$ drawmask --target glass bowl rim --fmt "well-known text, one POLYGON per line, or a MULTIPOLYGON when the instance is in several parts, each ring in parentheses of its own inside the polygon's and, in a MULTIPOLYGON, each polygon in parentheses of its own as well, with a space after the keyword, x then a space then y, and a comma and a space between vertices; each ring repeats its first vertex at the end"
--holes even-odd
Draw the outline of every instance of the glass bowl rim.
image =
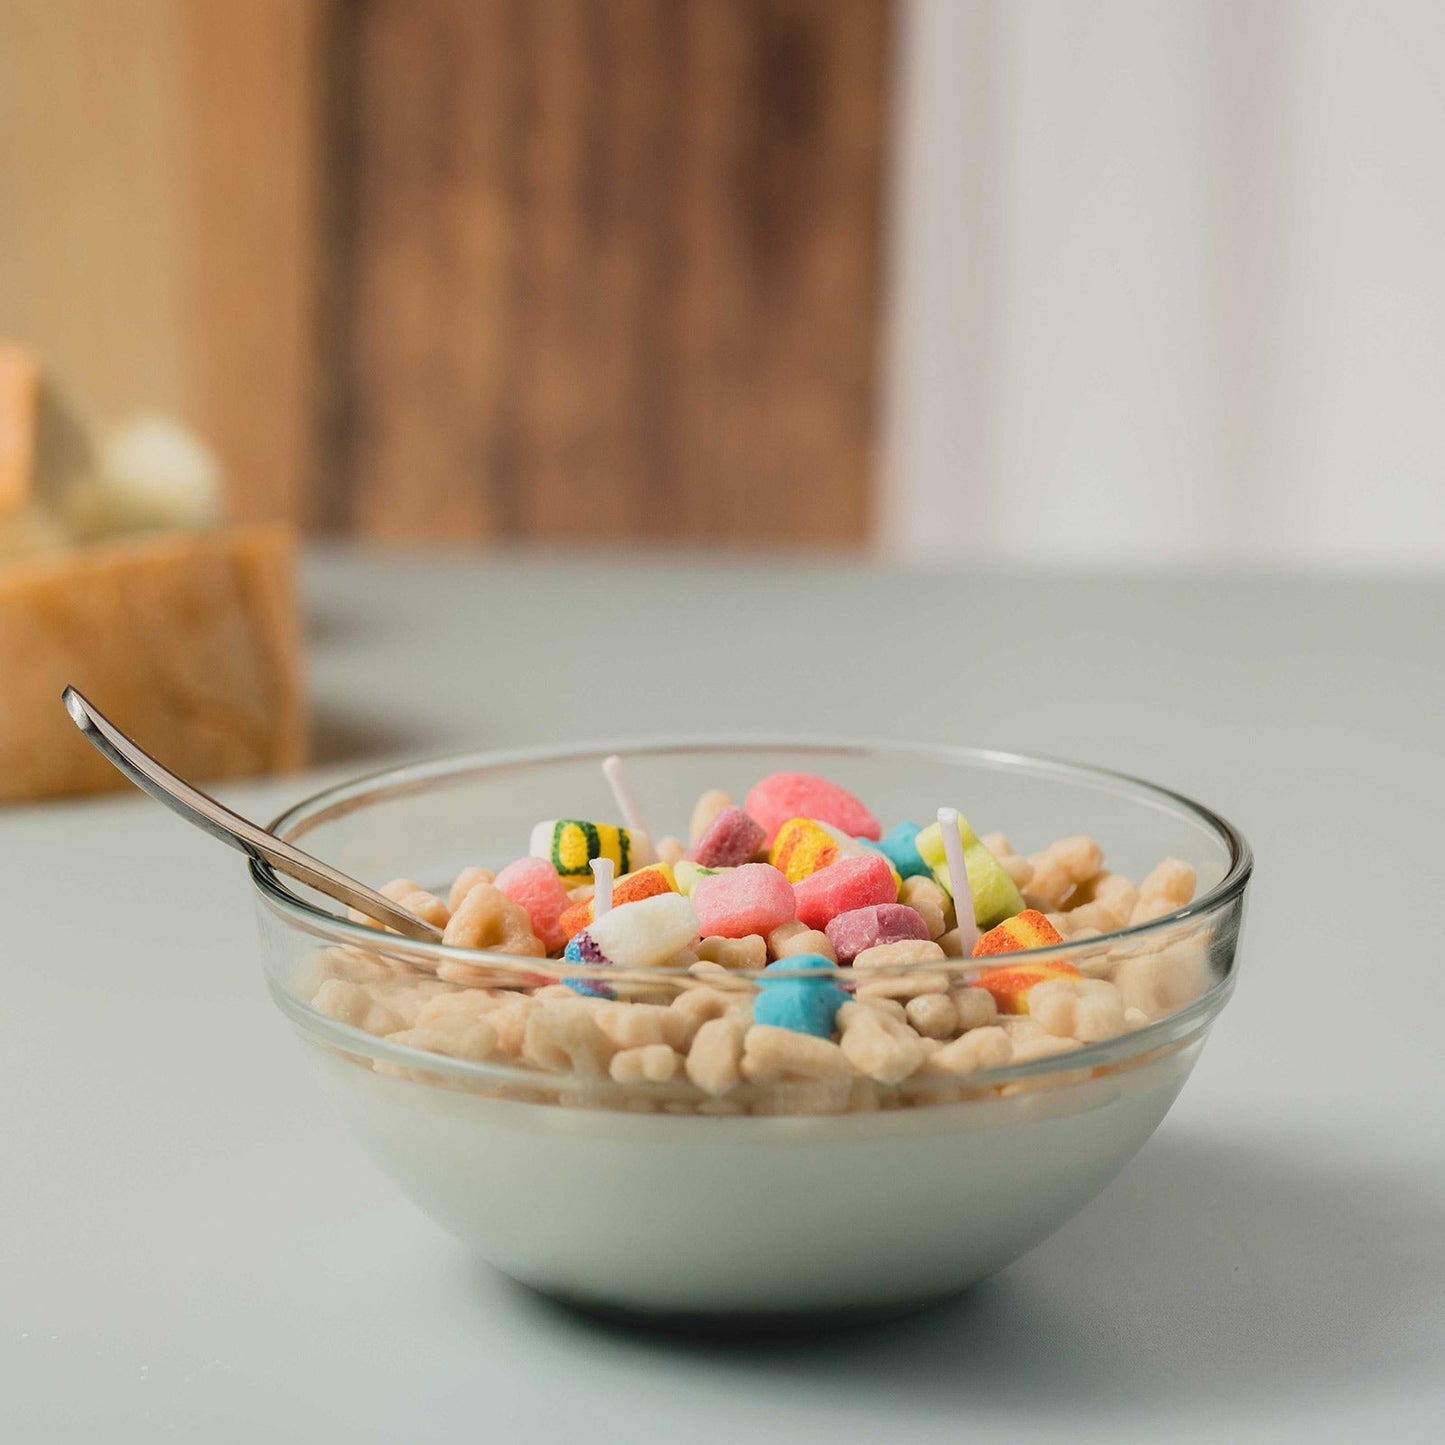
MULTIPOLYGON (((1190 815, 1227 846, 1231 865, 1213 888, 1159 918, 1045 948, 1029 949, 1030 961, 1051 961, 1093 951, 1105 941, 1151 935, 1218 912, 1245 890, 1255 863, 1249 844, 1229 820, 1186 795, 1128 773, 1031 754, 942 743, 913 743, 852 737, 743 737, 627 738, 623 740, 453 753, 416 763, 405 763, 327 786, 292 804, 266 825, 266 831, 285 839, 286 829, 305 824, 297 839, 310 829, 379 801, 425 790, 439 780, 538 764, 598 762, 614 753, 623 758, 704 751, 816 751, 891 754, 936 762, 983 764, 999 772, 1018 772, 1131 793, 1158 806, 1164 801, 1190 815)), ((448 959, 525 975, 544 967, 564 978, 595 974, 597 966, 403 938, 312 905, 266 859, 250 859, 251 881, 265 904, 319 938, 373 949, 383 940, 388 953, 435 971, 435 965, 448 959)), ((650 967, 647 978, 691 978, 683 969, 650 967)), ((871 977, 882 978, 919 967, 912 963, 870 971, 871 977)), ((729 970, 735 978, 760 978, 763 970, 729 970)), ((939 959, 935 967, 957 967, 968 959, 939 959)), ((767 978, 789 977, 784 971, 772 970, 767 978)))
MULTIPOLYGON (((385 797, 423 791, 440 780, 551 763, 599 763, 612 753, 622 757, 699 752, 812 752, 892 755, 939 763, 970 764, 1133 794, 1141 801, 1184 811, 1227 846, 1231 863, 1219 883, 1189 904, 1142 924, 1029 952, 1030 962, 1066 961, 1117 940, 1146 938, 1223 911, 1245 891, 1253 871, 1253 854, 1241 831, 1221 815, 1188 796, 1128 773, 1035 754, 969 746, 828 735, 788 736, 728 735, 647 737, 458 753, 385 768, 322 788, 288 807, 266 826, 277 836, 301 822, 313 828, 385 797)), ((543 968, 558 979, 596 976, 597 966, 406 939, 325 911, 296 894, 268 862, 252 857, 249 870, 260 902, 299 930, 327 941, 375 951, 380 936, 387 954, 434 972, 437 964, 449 960, 514 974, 519 981, 543 968)), ((962 1082, 983 1087, 1116 1064, 1191 1040, 1204 1030, 1221 1009, 1235 986, 1234 967, 1191 1003, 1137 1030, 1065 1053, 977 1072, 956 1080, 940 1074, 939 1088, 962 1082)), ((477 1063, 392 1043, 322 1015, 271 982, 277 1004, 299 1026, 346 1051, 401 1063, 419 1071, 477 1080, 538 1084, 538 1075, 489 1061, 477 1063)), ((587 1080, 589 1090, 665 1094, 674 1087, 587 1080)), ((647 969, 607 975, 618 979, 696 979, 682 969, 647 969)), ((988 961, 949 957, 926 966, 959 974, 987 967, 988 961)), ((907 964, 869 970, 870 980, 913 972, 919 965, 907 964)), ((762 970, 729 970, 731 978, 757 980, 762 970)), ((767 977, 804 976, 773 970, 767 977)), ((544 1083, 558 1084, 562 1076, 543 1076, 544 1083)))

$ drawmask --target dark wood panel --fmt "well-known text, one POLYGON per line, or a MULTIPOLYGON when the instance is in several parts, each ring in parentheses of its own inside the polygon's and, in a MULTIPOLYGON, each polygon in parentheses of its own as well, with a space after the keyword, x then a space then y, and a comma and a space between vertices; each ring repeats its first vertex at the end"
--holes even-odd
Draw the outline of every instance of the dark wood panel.
POLYGON ((334 50, 338 126, 330 148, 338 179, 329 274, 344 293, 331 311, 330 362, 342 379, 315 508, 324 526, 384 537, 664 538, 848 542, 864 537, 873 464, 879 354, 879 232, 890 23, 888 0, 362 0, 342 11, 356 32, 334 50))

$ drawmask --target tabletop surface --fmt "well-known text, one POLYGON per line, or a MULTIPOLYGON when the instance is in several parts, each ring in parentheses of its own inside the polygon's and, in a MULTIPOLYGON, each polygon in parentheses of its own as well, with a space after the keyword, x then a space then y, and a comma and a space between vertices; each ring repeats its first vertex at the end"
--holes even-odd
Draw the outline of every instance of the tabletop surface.
POLYGON ((219 789, 225 800, 262 819, 324 780, 411 755, 629 734, 807 731, 972 742, 1074 757, 1155 778, 1208 802, 1243 827, 1258 855, 1238 988, 1186 1090, 1153 1139, 1101 1196, 1030 1255, 958 1300, 876 1331, 795 1343, 687 1343, 603 1327, 547 1303, 471 1261, 373 1168, 341 1126, 263 986, 243 863, 138 795, 0 811, 5 987, 0 1015, 0 1437, 8 1441, 654 1441, 1089 1439, 1435 1439, 1445 1410, 1445 972, 1437 926, 1445 771, 1445 588, 1439 581, 920 573, 826 562, 457 557, 443 561, 327 553, 306 564, 319 767, 310 775, 219 789))

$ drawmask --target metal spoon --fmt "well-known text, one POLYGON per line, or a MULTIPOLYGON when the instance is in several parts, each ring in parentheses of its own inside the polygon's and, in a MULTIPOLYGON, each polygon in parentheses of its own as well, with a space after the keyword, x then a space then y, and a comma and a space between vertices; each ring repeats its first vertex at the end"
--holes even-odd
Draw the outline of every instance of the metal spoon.
POLYGON ((62 695, 67 711, 84 736, 130 781, 188 821, 253 858, 268 860, 277 870, 390 927, 408 938, 436 942, 443 936, 437 928, 354 879, 271 834, 216 801, 161 765, 71 686, 62 695))

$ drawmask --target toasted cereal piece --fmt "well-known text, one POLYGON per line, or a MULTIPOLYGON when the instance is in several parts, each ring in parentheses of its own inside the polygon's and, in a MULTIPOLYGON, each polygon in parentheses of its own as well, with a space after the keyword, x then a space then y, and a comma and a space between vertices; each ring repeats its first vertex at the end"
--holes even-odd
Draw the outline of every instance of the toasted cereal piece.
POLYGON ((1139 886, 1139 896, 1130 919, 1133 924, 1148 922, 1185 905, 1192 901, 1197 884, 1196 870, 1189 863, 1173 858, 1166 858, 1150 872, 1139 886))
POLYGON ((617 1049, 630 1049, 663 1043, 672 1048, 684 1048, 688 1037, 687 1019, 670 1006, 614 1002, 599 1000, 591 1004, 596 1022, 617 1049))
POLYGON ((958 1029, 958 1011, 952 999, 946 992, 922 994, 910 999, 905 1006, 906 1019, 920 1036, 934 1040, 942 1040, 952 1038, 958 1029))
POLYGON ((1195 940, 1185 940, 1161 950, 1123 959, 1115 971, 1113 981, 1121 993, 1126 1010, 1137 1009, 1152 1021, 1174 1012, 1202 995, 1210 985, 1211 978, 1202 946, 1195 940))
POLYGON ((884 1013, 857 1003, 849 1003, 839 1010, 840 1046, 851 1064, 861 1073, 885 1085, 896 1085, 923 1065, 925 1054, 915 1031, 905 1023, 900 1023, 884 1013))
POLYGON ((420 1024, 430 1023, 444 1016, 457 1015, 475 1019, 488 1016, 519 995, 492 989, 449 989, 426 999, 418 1013, 416 1022, 420 1024))
POLYGON ((622 1084, 663 1083, 672 1080, 684 1065, 683 1057, 665 1044, 657 1043, 623 1049, 613 1055, 609 1063, 609 1074, 614 1081, 622 1084))
POLYGON ((826 934, 818 930, 809 929, 799 921, 794 920, 772 931, 768 936, 769 950, 775 959, 807 953, 820 954, 837 963, 833 947, 826 934))
POLYGON ((927 993, 944 993, 948 987, 948 973, 937 968, 911 967, 939 961, 945 954, 937 944, 916 938, 906 938, 892 944, 880 944, 873 948, 867 948, 853 959, 853 972, 857 982, 857 993, 859 998, 914 998, 927 993), (901 970, 881 974, 878 970, 901 970))
POLYGON ((499 1052, 512 1057, 520 1057, 524 1044, 527 1024, 533 1012, 542 1006, 528 995, 514 994, 498 1008, 488 1014, 488 1020, 497 1032, 499 1052))
MULTIPOLYGON (((410 879, 398 878, 389 881, 377 890, 386 898, 438 928, 445 928, 450 911, 445 903, 410 879)), ((347 914, 351 921, 363 923, 383 931, 388 931, 383 924, 352 908, 347 914)))
POLYGON ((338 978, 355 983, 365 983, 414 975, 406 964, 356 947, 345 946, 327 948, 312 956, 304 974, 296 980, 295 987, 299 993, 306 993, 308 979, 311 993, 329 978, 338 978))
POLYGON ((850 1080, 855 1070, 840 1047, 832 1041, 787 1029, 755 1024, 745 1035, 741 1071, 743 1077, 751 1081, 766 1084, 790 1081, 823 1081, 850 1080))
POLYGON ((1012 1063, 1026 1063, 1076 1050, 1081 1047, 1079 1041, 1046 1033, 1031 1035, 1014 1041, 1012 1063))
MULTIPOLYGON (((682 1048, 695 1038, 705 1023, 727 1015, 736 996, 731 992, 711 986, 699 986, 678 996, 669 1007, 681 1021, 681 1042, 676 1046, 682 1048)), ((751 1011, 751 996, 747 1000, 749 1018, 751 1011)))
POLYGON ((424 1009, 436 998, 450 997, 453 991, 452 985, 435 978, 404 976, 375 982, 368 985, 373 997, 378 1003, 394 1012, 401 1019, 403 1028, 412 1028, 416 1026, 424 1009))
POLYGON ((428 1022, 391 1036, 390 1042, 458 1059, 479 1062, 492 1058, 499 1050, 497 1031, 488 1018, 453 1012, 435 1017, 428 1022))
POLYGON ((548 950, 532 930, 531 920, 525 908, 514 903, 492 884, 478 883, 470 889, 446 925, 442 940, 446 945, 477 949, 493 949, 522 956, 545 957, 548 950))
POLYGON ((857 999, 858 1003, 862 1006, 874 1009, 901 1023, 907 1022, 908 1018, 904 1004, 898 999, 887 997, 876 997, 864 996, 857 999))
POLYGON ((856 992, 859 998, 889 998, 907 1000, 924 994, 945 992, 950 984, 947 971, 922 966, 943 958, 942 949, 935 943, 919 940, 902 940, 868 949, 855 956, 852 966, 857 981, 856 992), (880 974, 878 970, 902 970, 907 970, 880 974))
POLYGON ((745 1030, 744 1026, 732 1019, 719 1016, 703 1022, 698 1029, 686 1057, 686 1072, 690 1081, 705 1093, 715 1097, 726 1094, 740 1082, 745 1030))
MULTIPOLYGON (((856 977, 876 969, 928 964, 943 959, 945 955, 938 944, 927 940, 903 939, 866 949, 854 956, 852 964, 856 977)), ((930 970, 930 976, 938 976, 937 970, 930 970)))
POLYGON ((959 1031, 964 1032, 996 1024, 998 1017, 998 1006, 993 994, 986 989, 975 987, 965 987, 952 990, 950 996, 957 1014, 959 1031))
POLYGON ((729 938, 718 936, 703 938, 698 946, 697 951, 700 960, 718 963, 727 969, 747 969, 758 970, 766 967, 768 950, 766 940, 759 934, 751 934, 740 938, 729 938))
POLYGON ((905 876, 900 888, 899 902, 912 908, 923 918, 928 927, 930 939, 936 940, 956 923, 952 901, 944 890, 932 876, 905 876))
POLYGON ((1076 938, 1086 929, 1094 929, 1102 933, 1122 929, 1129 924, 1139 898, 1139 888, 1124 876, 1105 871, 1088 882, 1077 886, 1069 900, 1070 906, 1066 915, 1069 925, 1067 937, 1076 938))
POLYGON ((492 871, 481 867, 470 866, 460 871, 450 889, 448 899, 448 906, 451 912, 455 912, 470 889, 478 883, 495 883, 495 875, 492 871))
POLYGON ((550 1001, 536 1005, 526 1021, 522 1052, 525 1060, 544 1070, 575 1075, 582 1078, 605 1077, 615 1046, 600 1025, 594 1011, 586 1001, 579 1000, 550 1001))
POLYGON ((384 1036, 397 1032, 403 1027, 403 1021, 395 1011, 375 999, 368 986, 334 978, 322 983, 311 1001, 314 1009, 325 1016, 373 1035, 384 1036))
POLYGON ((781 1081, 771 1085, 762 1096, 753 1100, 750 1112, 759 1116, 777 1116, 834 1115, 848 1112, 854 1080, 849 1075, 823 1079, 781 1081))
POLYGON ((1073 836, 1056 841, 1029 859, 1033 872, 1028 885, 1023 891, 1025 901, 1029 907, 1045 912, 1059 910, 1076 886, 1089 881, 1102 869, 1103 853, 1094 840, 1085 836, 1073 836))
MULTIPOLYGON (((740 991, 751 994, 752 985, 748 980, 737 978, 732 970, 715 961, 699 959, 689 967, 688 972, 708 986, 721 990, 740 991)), ((689 988, 696 988, 695 984, 682 983, 679 992, 689 988)))
POLYGON ((1002 1067, 1013 1061, 1014 1045, 1006 1031, 995 1025, 975 1028, 965 1033, 959 1038, 930 1053, 927 1058, 927 1066, 930 1070, 955 1074, 967 1074, 982 1070, 1002 1067))
POLYGON ((1115 1037, 1124 1031, 1124 1001, 1120 990, 1112 983, 1104 980, 1081 978, 1047 980, 1030 991, 1028 1001, 1029 1013, 1050 1034, 1078 1039, 1081 1043, 1095 1043, 1115 1037))

